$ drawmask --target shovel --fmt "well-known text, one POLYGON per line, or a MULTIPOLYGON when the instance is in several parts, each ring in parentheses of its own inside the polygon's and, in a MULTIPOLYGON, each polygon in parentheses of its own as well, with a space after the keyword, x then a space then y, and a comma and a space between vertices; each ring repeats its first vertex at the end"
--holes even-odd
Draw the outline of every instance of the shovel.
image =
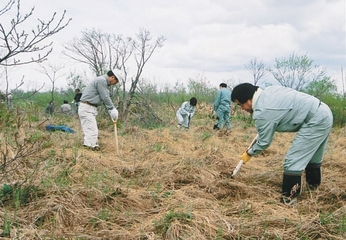
MULTIPOLYGON (((241 168, 243 164, 243 160, 240 160, 239 162, 233 171, 232 176, 231 174, 231 178, 235 176, 241 168)), ((250 144, 246 151, 248 150, 257 142, 258 138, 258 134, 257 134, 250 144)))

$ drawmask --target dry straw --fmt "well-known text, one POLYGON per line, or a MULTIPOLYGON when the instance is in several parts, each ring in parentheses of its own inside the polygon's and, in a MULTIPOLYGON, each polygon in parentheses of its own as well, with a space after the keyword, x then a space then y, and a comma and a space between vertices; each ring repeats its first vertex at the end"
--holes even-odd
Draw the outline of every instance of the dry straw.
MULTIPOLYGON (((212 130, 213 120, 193 120, 188 131, 177 129, 173 123, 171 127, 161 129, 147 130, 132 126, 119 129, 119 156, 114 150, 112 125, 100 129, 100 141, 101 151, 94 152, 81 147, 82 136, 77 118, 73 119, 70 126, 77 130, 77 134, 49 133, 52 144, 41 156, 44 160, 37 170, 35 178, 26 184, 35 185, 38 190, 28 203, 16 208, 3 205, 0 214, 2 220, 5 215, 5 208, 11 221, 11 238, 18 239, 191 239, 344 239, 346 235, 346 177, 346 148, 345 129, 333 130, 324 161, 323 170, 323 183, 317 191, 311 192, 304 189, 297 206, 288 207, 279 203, 283 158, 295 134, 277 133, 271 147, 244 165, 235 178, 231 180, 230 175, 238 161, 241 153, 249 144, 256 133, 253 127, 243 128, 240 122, 234 121, 231 133, 216 132, 212 130)), ((20 177, 20 171, 13 176, 20 177)))

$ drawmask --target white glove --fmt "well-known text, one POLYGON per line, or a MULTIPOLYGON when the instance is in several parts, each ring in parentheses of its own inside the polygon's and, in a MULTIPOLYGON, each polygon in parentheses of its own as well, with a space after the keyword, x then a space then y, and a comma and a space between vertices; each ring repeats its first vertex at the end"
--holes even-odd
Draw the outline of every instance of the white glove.
POLYGON ((108 112, 113 121, 116 121, 118 118, 118 112, 116 108, 111 109, 113 110, 108 110, 108 112))

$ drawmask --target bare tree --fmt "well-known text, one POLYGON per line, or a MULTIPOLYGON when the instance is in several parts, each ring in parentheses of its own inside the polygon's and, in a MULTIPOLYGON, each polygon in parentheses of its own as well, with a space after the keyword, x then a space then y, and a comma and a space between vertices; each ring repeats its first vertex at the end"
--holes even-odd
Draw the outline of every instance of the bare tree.
POLYGON ((273 75, 276 80, 283 86, 289 87, 299 91, 306 87, 309 83, 314 81, 318 81, 322 79, 326 76, 326 72, 321 68, 317 65, 313 65, 313 60, 308 58, 306 54, 302 56, 299 56, 294 53, 289 56, 288 60, 284 58, 282 59, 275 59, 276 61, 274 68, 269 70, 273 75))
POLYGON ((265 77, 269 72, 264 63, 262 62, 264 61, 259 60, 255 57, 246 65, 245 66, 247 70, 251 73, 253 77, 253 81, 254 85, 258 85, 257 84, 261 78, 265 77))
POLYGON ((65 20, 66 10, 59 19, 56 19, 57 16, 56 11, 48 21, 38 19, 38 25, 33 30, 28 30, 24 24, 33 14, 35 7, 32 7, 29 13, 23 14, 20 7, 20 0, 9 0, 9 1, 4 8, 0 9, 0 17, 10 12, 17 2, 16 13, 12 19, 8 25, 2 19, 0 22, 0 65, 8 66, 21 65, 36 62, 41 62, 47 59, 47 56, 53 51, 52 42, 48 43, 44 43, 46 39, 57 33, 66 27, 72 19, 65 20), (33 53, 37 54, 37 56, 33 58, 33 53))
MULTIPOLYGON (((66 55, 79 62, 87 64, 97 76, 104 74, 111 69, 117 69, 122 72, 122 77, 120 77, 121 95, 117 101, 121 119, 126 119, 129 112, 129 108, 135 95, 144 67, 156 49, 162 47, 165 40, 164 36, 159 36, 154 40, 151 36, 148 30, 141 29, 134 39, 130 37, 123 38, 123 37, 119 35, 109 34, 94 30, 88 31, 84 31, 81 39, 74 38, 73 42, 67 43, 64 47, 68 52, 62 52, 66 55), (135 67, 133 71, 131 67, 135 67)), ((119 97, 119 88, 117 92, 119 97)))
POLYGON ((46 67, 42 65, 41 64, 39 71, 40 72, 47 76, 48 78, 52 84, 51 95, 51 100, 54 100, 55 84, 57 80, 63 76, 63 74, 59 74, 58 72, 63 69, 63 66, 59 65, 58 66, 50 64, 46 67))
MULTIPOLYGON (((129 107, 131 104, 135 94, 137 87, 139 81, 145 65, 151 57, 155 50, 162 47, 165 40, 164 36, 160 36, 153 41, 149 31, 142 28, 137 35, 137 39, 133 41, 134 51, 134 55, 137 69, 135 75, 131 79, 131 86, 129 90, 129 95, 125 102, 125 108, 123 108, 123 114, 125 120, 127 117, 129 107)), ((123 72, 127 71, 122 67, 123 72)), ((126 77, 123 81, 126 82, 126 77)), ((124 66, 126 65, 121 65, 124 66)))
POLYGON ((82 31, 82 38, 75 38, 70 42, 64 45, 64 47, 67 51, 63 51, 63 54, 73 59, 74 60, 88 65, 93 72, 98 76, 103 74, 111 69, 119 69, 119 56, 117 52, 117 47, 121 42, 121 37, 115 35, 104 33, 99 30, 91 29, 93 30, 82 31))

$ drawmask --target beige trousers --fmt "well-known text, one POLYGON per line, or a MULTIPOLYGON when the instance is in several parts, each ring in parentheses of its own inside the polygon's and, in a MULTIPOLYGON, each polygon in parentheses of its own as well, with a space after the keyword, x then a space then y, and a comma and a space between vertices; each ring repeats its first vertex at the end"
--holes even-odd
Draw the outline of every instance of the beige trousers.
POLYGON ((84 135, 84 145, 87 146, 93 147, 98 146, 98 129, 97 124, 96 117, 98 113, 97 108, 81 102, 78 108, 78 113, 81 125, 84 135))

